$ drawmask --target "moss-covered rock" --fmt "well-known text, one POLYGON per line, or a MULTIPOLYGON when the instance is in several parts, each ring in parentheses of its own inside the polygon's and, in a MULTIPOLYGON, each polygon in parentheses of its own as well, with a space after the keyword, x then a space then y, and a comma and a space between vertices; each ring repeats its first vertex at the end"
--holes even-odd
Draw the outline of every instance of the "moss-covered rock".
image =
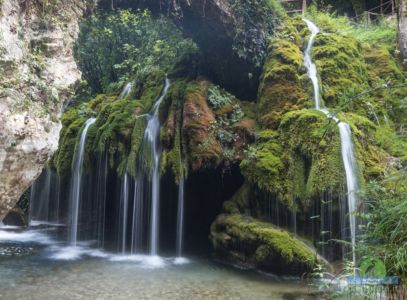
POLYGON ((338 130, 336 124, 321 112, 314 110, 298 110, 284 114, 279 130, 275 131, 267 130, 260 132, 259 139, 249 150, 246 159, 242 161, 241 165, 243 173, 250 182, 260 189, 277 196, 290 207, 307 209, 311 199, 328 190, 338 195, 342 193, 342 188, 344 180, 344 171, 341 158, 341 150, 338 130))
POLYGON ((362 46, 358 41, 353 38, 333 32, 325 32, 318 35, 316 39, 313 51, 313 56, 317 66, 322 84, 322 96, 327 107, 334 107, 338 105, 342 96, 350 91, 355 92, 361 92, 369 87, 367 80, 368 78, 366 66, 362 52, 362 46))
POLYGON ((276 128, 281 120, 283 114, 289 111, 305 108, 311 106, 311 97, 307 90, 308 83, 303 61, 302 49, 303 39, 300 32, 304 27, 304 23, 298 19, 286 20, 285 25, 280 35, 276 36, 269 44, 269 53, 264 65, 260 83, 258 101, 258 110, 261 123, 264 127, 276 128))
POLYGON ((305 272, 310 272, 318 261, 316 252, 310 247, 298 239, 292 236, 286 231, 278 228, 269 223, 259 221, 251 217, 235 214, 231 215, 219 215, 211 227, 211 233, 210 237, 214 248, 217 254, 231 262, 240 264, 245 266, 254 267, 281 274, 295 275, 300 276, 305 272))
POLYGON ((163 148, 162 165, 162 172, 169 167, 178 179, 182 169, 182 160, 185 161, 186 170, 196 171, 204 169, 212 169, 222 166, 226 167, 233 162, 240 161, 243 156, 243 150, 252 139, 255 122, 249 116, 253 116, 253 106, 238 99, 205 79, 199 79, 190 81, 182 80, 174 81, 160 110, 160 115, 164 125, 161 132, 161 137, 163 148))
POLYGON ((71 169, 73 156, 74 156, 75 146, 82 127, 86 120, 85 116, 81 115, 79 110, 75 108, 72 108, 65 112, 62 119, 62 123, 63 127, 60 133, 59 147, 57 151, 54 155, 51 162, 50 161, 50 166, 57 170, 58 174, 65 174, 69 173, 71 169))

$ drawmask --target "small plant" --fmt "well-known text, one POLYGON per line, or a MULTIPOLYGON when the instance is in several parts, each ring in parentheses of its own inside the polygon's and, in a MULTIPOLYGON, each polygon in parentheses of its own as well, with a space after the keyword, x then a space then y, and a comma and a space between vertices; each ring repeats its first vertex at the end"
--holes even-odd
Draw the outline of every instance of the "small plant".
POLYGON ((240 106, 241 105, 236 104, 233 106, 233 110, 232 113, 229 118, 232 124, 238 122, 243 118, 244 114, 240 106))
POLYGON ((229 103, 231 103, 234 97, 229 93, 224 90, 218 86, 214 85, 212 85, 208 90, 208 100, 212 107, 217 108, 219 108, 229 103))

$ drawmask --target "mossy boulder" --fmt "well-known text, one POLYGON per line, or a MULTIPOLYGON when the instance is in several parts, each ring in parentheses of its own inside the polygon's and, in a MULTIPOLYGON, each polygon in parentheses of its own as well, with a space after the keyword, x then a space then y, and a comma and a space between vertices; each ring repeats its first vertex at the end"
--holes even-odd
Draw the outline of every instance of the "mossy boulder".
POLYGON ((308 90, 309 85, 303 61, 303 52, 302 54, 303 39, 301 32, 304 27, 305 23, 297 19, 287 19, 283 28, 281 34, 272 39, 269 45, 268 54, 266 61, 263 67, 263 71, 260 82, 258 100, 258 111, 260 120, 263 127, 277 128, 284 113, 312 106, 311 96, 308 90))
POLYGON ((318 257, 315 250, 286 231, 274 226, 270 223, 262 222, 251 217, 237 214, 228 215, 224 214, 218 216, 212 225, 210 239, 215 250, 218 255, 232 263, 236 263, 248 267, 253 267, 279 274, 292 275, 300 276, 305 272, 311 272, 318 261, 318 257))

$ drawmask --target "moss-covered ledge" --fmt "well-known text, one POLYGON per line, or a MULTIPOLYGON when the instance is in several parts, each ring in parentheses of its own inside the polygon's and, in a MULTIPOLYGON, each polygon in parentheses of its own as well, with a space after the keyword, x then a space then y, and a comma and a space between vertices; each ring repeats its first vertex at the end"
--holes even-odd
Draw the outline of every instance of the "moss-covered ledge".
POLYGON ((301 276, 305 272, 311 272, 319 259, 315 250, 290 234, 286 231, 274 226, 270 223, 262 222, 251 217, 237 214, 228 215, 226 214, 220 214, 212 225, 210 237, 216 254, 230 262, 239 264, 246 267, 257 268, 278 274, 301 276))

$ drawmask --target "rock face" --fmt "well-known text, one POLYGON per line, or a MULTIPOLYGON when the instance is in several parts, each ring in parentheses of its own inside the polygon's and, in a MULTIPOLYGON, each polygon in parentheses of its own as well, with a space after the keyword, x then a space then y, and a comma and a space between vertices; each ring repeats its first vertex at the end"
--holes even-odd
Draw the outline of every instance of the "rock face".
POLYGON ((35 4, 28 0, 20 4, 21 1, 3 0, 1 4, 0 19, 0 68, 3 75, 0 82, 0 221, 13 208, 21 195, 39 174, 44 165, 58 147, 59 132, 61 128, 59 120, 64 100, 71 96, 74 85, 80 78, 80 73, 73 58, 72 47, 78 32, 78 20, 81 16, 84 8, 83 1, 75 0, 56 2, 45 4, 35 4))

